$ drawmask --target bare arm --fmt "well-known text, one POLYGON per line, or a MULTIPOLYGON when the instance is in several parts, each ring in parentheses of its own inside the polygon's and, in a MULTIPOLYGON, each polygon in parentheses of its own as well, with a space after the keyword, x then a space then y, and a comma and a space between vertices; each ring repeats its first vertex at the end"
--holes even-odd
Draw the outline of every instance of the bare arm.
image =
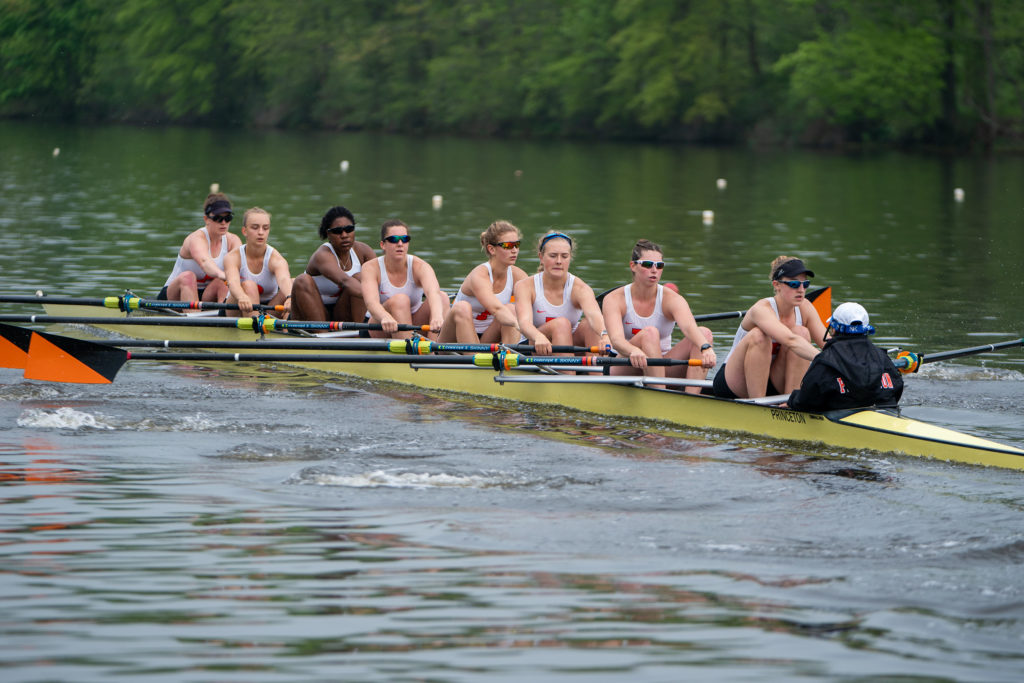
POLYGON ((625 287, 620 287, 605 295, 603 302, 603 308, 602 312, 604 321, 608 326, 609 339, 614 349, 621 355, 629 358, 632 366, 641 369, 647 367, 647 356, 644 351, 630 342, 626 337, 622 321, 625 314, 625 287))
MULTIPOLYGON (((762 300, 753 306, 747 313, 753 324, 761 329, 764 333, 795 353, 800 357, 806 360, 811 360, 820 352, 812 344, 779 321, 774 312, 766 301, 762 300)), ((818 319, 815 313, 813 318, 818 319)))
POLYGON ((611 343, 603 314, 591 287, 577 277, 573 283, 572 298, 574 305, 581 309, 589 326, 601 339, 602 344, 610 347, 611 343))
MULTIPOLYGON (((516 316, 503 304, 494 293, 492 284, 484 266, 480 265, 474 268, 467 277, 462 287, 471 295, 477 299, 495 318, 501 325, 508 326, 519 329, 519 324, 516 316)), ((510 267, 506 277, 514 278, 514 269, 510 267)))
POLYGON ((362 271, 361 287, 364 301, 371 317, 379 321, 384 325, 387 320, 395 328, 383 330, 389 333, 397 331, 396 321, 387 311, 381 303, 379 289, 380 275, 379 262, 375 259, 364 263, 362 271))
POLYGON ((441 290, 433 268, 425 261, 417 256, 413 258, 413 275, 415 283, 423 290, 430 308, 430 327, 432 332, 439 332, 448 308, 448 298, 441 290))
POLYGON ((533 307, 535 299, 534 281, 532 277, 527 277, 517 282, 514 288, 514 292, 516 315, 521 332, 536 348, 536 352, 540 355, 548 355, 551 351, 551 341, 533 324, 533 307))
MULTIPOLYGON (((700 329, 685 298, 677 293, 665 288, 663 292, 662 311, 674 321, 686 339, 690 341, 694 349, 700 349, 707 341, 700 329)), ((703 367, 709 368, 714 366, 717 360, 713 349, 709 347, 701 352, 703 367)))
POLYGON ((269 266, 278 284, 279 290, 284 297, 283 303, 285 316, 289 315, 291 308, 291 301, 292 279, 287 261, 276 249, 270 260, 269 266))
MULTIPOLYGON (((183 246, 183 251, 201 267, 206 274, 212 278, 226 280, 226 276, 225 271, 220 268, 212 256, 207 241, 203 235, 197 230, 187 237, 183 246)), ((227 244, 230 246, 230 239, 227 244)))

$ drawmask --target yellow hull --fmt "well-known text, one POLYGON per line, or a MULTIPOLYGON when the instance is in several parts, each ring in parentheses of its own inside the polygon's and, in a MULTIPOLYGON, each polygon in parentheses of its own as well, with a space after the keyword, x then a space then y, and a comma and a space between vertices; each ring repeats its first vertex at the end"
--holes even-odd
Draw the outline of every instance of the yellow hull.
MULTIPOLYGON (((492 370, 468 367, 458 368, 418 367, 395 363, 300 362, 291 364, 317 370, 434 389, 536 404, 547 404, 609 416, 658 420, 690 427, 751 434, 761 437, 850 450, 904 454, 981 465, 1024 470, 1024 449, 991 441, 879 410, 867 410, 821 415, 633 385, 550 383, 546 382, 510 383, 492 370)), ((232 328, 97 325, 126 335, 145 339, 202 340, 255 340, 256 334, 232 328)), ((49 315, 122 318, 120 311, 74 306, 47 305, 49 315)), ((299 339, 290 335, 273 335, 277 338, 299 339)), ((275 352, 294 354, 302 351, 289 350, 275 352)), ((333 354, 367 353, 338 351, 333 354)), ((513 371, 517 378, 525 373, 513 371)), ((276 353, 269 349, 260 353, 276 353)))

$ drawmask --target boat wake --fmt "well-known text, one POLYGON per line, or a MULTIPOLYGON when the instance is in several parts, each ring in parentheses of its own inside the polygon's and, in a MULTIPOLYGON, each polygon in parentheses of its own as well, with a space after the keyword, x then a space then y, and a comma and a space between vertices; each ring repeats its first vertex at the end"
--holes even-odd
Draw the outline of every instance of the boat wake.
POLYGON ((490 489, 494 488, 511 489, 527 488, 544 489, 559 489, 572 484, 596 484, 559 475, 549 478, 525 478, 504 472, 476 474, 459 474, 378 470, 367 471, 353 474, 333 473, 318 469, 297 473, 286 483, 359 488, 440 489, 460 488, 467 489, 490 489))
POLYGON ((26 410, 17 420, 17 426, 28 428, 53 429, 84 429, 113 430, 117 428, 91 414, 83 412, 67 407, 62 407, 55 410, 33 409, 26 410))

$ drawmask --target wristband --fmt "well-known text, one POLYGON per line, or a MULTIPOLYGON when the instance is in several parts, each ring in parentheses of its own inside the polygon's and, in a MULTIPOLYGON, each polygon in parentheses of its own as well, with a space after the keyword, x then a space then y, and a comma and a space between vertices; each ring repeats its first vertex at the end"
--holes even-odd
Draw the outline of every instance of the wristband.
POLYGON ((703 343, 705 344, 701 345, 700 349, 702 352, 711 348, 713 346, 709 343, 703 343))

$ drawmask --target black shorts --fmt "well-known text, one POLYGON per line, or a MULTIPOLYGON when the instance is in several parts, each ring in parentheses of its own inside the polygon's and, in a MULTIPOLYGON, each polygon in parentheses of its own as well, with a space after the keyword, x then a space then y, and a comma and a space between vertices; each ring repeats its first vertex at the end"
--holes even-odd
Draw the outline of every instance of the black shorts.
MULTIPOLYGON (((726 381, 725 372, 725 365, 723 364, 714 377, 712 391, 713 395, 722 398, 732 399, 734 400, 740 398, 731 389, 726 381)), ((767 385, 766 395, 772 396, 780 394, 779 390, 775 387, 770 378, 767 385)))
MULTIPOLYGON (((168 300, 167 294, 168 287, 165 285, 160 291, 155 299, 163 301, 168 300)), ((201 302, 205 288, 205 287, 198 289, 198 298, 201 302)))

